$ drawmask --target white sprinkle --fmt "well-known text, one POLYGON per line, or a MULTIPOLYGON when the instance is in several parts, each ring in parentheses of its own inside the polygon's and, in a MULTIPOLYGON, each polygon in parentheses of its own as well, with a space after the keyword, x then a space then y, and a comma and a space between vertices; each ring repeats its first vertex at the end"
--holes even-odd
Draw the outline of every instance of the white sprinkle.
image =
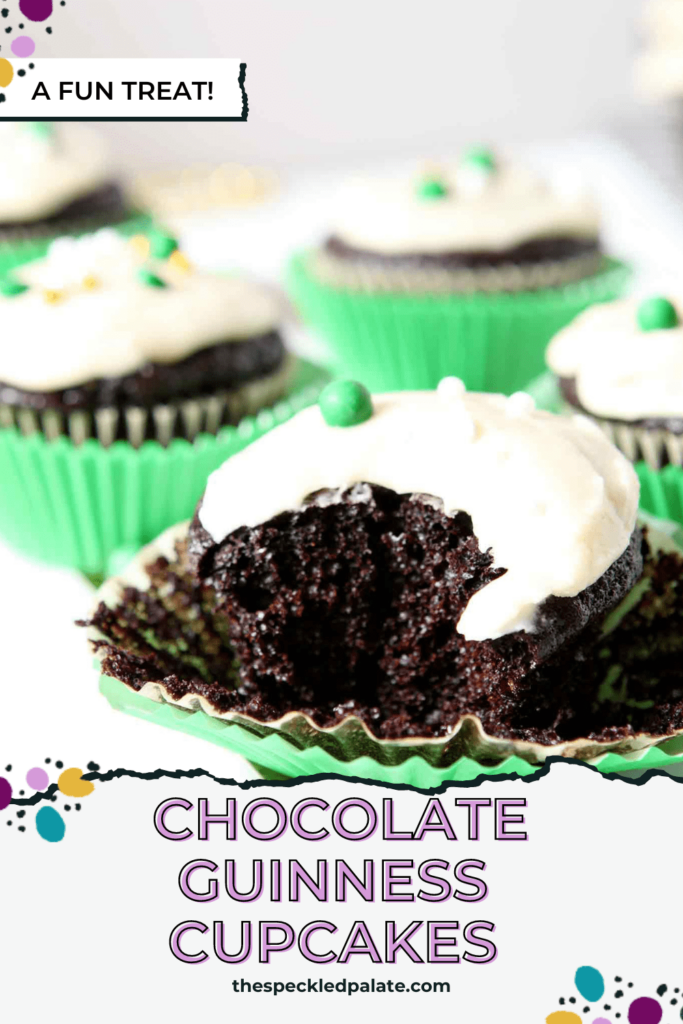
POLYGON ((453 376, 443 377, 437 387, 437 393, 440 399, 448 402, 461 399, 466 392, 466 386, 462 380, 453 376))
POLYGON ((506 406, 506 411, 507 415, 516 417, 527 415, 535 411, 536 406, 533 397, 525 392, 520 391, 513 394, 507 399, 506 406))

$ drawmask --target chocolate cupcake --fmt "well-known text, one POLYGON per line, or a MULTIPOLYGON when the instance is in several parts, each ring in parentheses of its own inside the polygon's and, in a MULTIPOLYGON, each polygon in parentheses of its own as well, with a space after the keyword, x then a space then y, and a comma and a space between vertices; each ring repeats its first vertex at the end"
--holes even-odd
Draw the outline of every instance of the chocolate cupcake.
POLYGON ((294 366, 278 329, 283 313, 278 298, 267 289, 240 278, 195 272, 172 237, 156 231, 127 240, 109 228, 90 235, 56 240, 43 260, 23 265, 0 281, 0 320, 4 337, 15 340, 0 354, 0 465, 6 468, 0 530, 26 550, 47 549, 45 556, 97 572, 113 547, 144 544, 165 526, 191 511, 210 470, 260 429, 248 418, 283 398, 292 387, 294 366), (36 517, 40 508, 51 521, 37 536, 36 517), (31 518, 24 520, 23 503, 32 506, 31 518))
POLYGON ((434 387, 445 374, 457 374, 470 388, 512 393, 541 371, 544 349, 551 335, 591 303, 617 297, 627 280, 626 268, 602 254, 598 211, 589 197, 578 191, 559 190, 528 171, 483 149, 474 149, 455 164, 399 180, 351 182, 342 193, 329 235, 317 249, 294 257, 289 284, 304 317, 327 342, 335 368, 358 377, 373 390, 434 387))
MULTIPOLYGON (((636 522, 638 481, 628 462, 590 422, 535 411, 524 396, 466 394, 454 380, 446 380, 437 393, 404 393, 374 396, 348 381, 331 384, 319 401, 214 472, 194 519, 145 552, 123 579, 106 586, 90 626, 105 674, 145 697, 196 712, 200 721, 191 731, 212 731, 255 762, 282 772, 287 749, 291 774, 328 770, 396 781, 453 779, 463 758, 501 766, 511 755, 540 764, 549 752, 588 757, 651 746, 616 705, 643 697, 648 659, 657 655, 658 627, 681 632, 677 592, 683 561, 670 544, 645 540, 636 522), (632 639, 629 655, 641 674, 626 685, 609 653, 632 639)), ((670 646, 663 642, 660 670, 669 669, 665 691, 671 697, 670 646)), ((668 732, 683 727, 682 704, 668 732)))
POLYGON ((564 408, 590 417, 635 465, 641 481, 641 504, 647 511, 683 522, 683 329, 680 320, 683 303, 656 294, 640 301, 635 299, 608 304, 587 311, 556 336, 547 350, 547 364, 554 375, 564 408))
POLYGON ((0 172, 0 273, 18 264, 42 256, 51 240, 64 235, 80 234, 107 225, 117 225, 127 234, 147 226, 147 220, 134 209, 112 168, 107 149, 99 135, 84 126, 65 123, 57 126, 49 122, 5 122, 0 125, 0 146, 3 156, 0 172))

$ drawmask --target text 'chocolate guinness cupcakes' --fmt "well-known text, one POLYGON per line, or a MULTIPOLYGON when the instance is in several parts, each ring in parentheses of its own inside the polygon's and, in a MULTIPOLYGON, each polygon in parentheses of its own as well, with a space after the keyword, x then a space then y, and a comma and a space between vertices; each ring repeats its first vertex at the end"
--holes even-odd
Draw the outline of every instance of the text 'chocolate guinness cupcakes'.
POLYGON ((471 388, 512 393, 541 371, 545 344, 556 331, 590 303, 617 297, 627 281, 626 268, 603 255, 599 234, 599 214, 593 201, 580 188, 555 185, 486 149, 476 147, 455 164, 429 167, 411 176, 385 180, 362 179, 348 183, 331 214, 331 232, 320 246, 293 259, 290 276, 291 291, 304 317, 328 344, 335 367, 364 381, 373 390, 434 387, 445 374, 456 374, 471 388))
POLYGON ((592 418, 636 466, 642 489, 641 504, 650 512, 683 522, 683 323, 683 301, 676 296, 650 295, 646 297, 607 304, 585 312, 555 337, 547 351, 546 362, 555 376, 565 409, 580 412, 592 418))
POLYGON ((102 138, 90 128, 67 123, 56 125, 50 122, 4 122, 0 127, 0 271, 43 255, 50 241, 60 236, 81 234, 106 225, 117 225, 125 234, 140 229, 149 222, 134 209, 112 166, 108 150, 102 138))
POLYGON ((46 557, 96 571, 114 546, 140 545, 193 508, 209 471, 261 429, 245 419, 283 398, 293 384, 294 361, 285 349, 279 326, 282 315, 281 301, 269 289, 241 278, 196 272, 171 236, 157 230, 127 240, 109 228, 91 235, 55 240, 44 259, 17 267, 0 280, 0 329, 6 341, 0 352, 0 466, 6 467, 0 513, 0 530, 26 550, 46 549, 46 557), (52 523, 38 523, 41 508, 52 523))
POLYGON ((683 561, 673 545, 645 540, 636 521, 639 482, 629 463, 590 421, 536 411, 527 395, 468 394, 455 379, 445 379, 436 392, 401 392, 373 396, 353 381, 336 381, 322 393, 319 404, 298 414, 212 473, 194 519, 146 550, 124 576, 105 585, 90 625, 104 673, 138 693, 224 722, 223 741, 258 763, 283 772, 282 748, 289 746, 290 775, 329 770, 403 782, 428 777, 430 786, 457 776, 460 759, 498 765, 512 755, 537 764, 551 753, 587 758, 642 748, 683 727, 683 678, 656 661, 660 632, 664 651, 681 626, 677 588, 683 561), (630 715, 660 669, 665 681, 655 697, 666 704, 677 685, 676 714, 652 713, 653 735, 643 738, 647 715, 634 727, 630 715), (646 637, 652 675, 625 642, 646 637), (635 668, 623 672, 614 658, 621 645, 635 668), (406 763, 416 757, 427 763, 423 774, 406 763))

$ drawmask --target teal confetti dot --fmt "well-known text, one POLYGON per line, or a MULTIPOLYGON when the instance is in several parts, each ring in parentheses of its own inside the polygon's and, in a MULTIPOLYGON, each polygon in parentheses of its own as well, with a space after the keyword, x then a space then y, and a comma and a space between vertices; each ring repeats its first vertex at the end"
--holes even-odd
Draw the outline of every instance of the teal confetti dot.
POLYGON ((581 995, 587 1000, 591 1002, 595 1002, 601 999, 605 990, 605 986, 603 977, 597 969, 589 966, 584 966, 577 969, 575 976, 575 981, 576 987, 581 995))
POLYGON ((662 296, 651 296, 640 303, 637 310, 637 321, 640 329, 644 331, 670 329, 678 325, 679 319, 675 308, 671 301, 662 296))
POLYGON ((319 404, 324 420, 329 426, 340 427, 349 427, 357 425, 369 419, 373 412, 372 400, 369 391, 360 383, 349 380, 341 380, 330 383, 321 393, 319 399, 319 404))
POLYGON ((448 190, 443 182, 435 178, 429 178, 421 180, 417 187, 417 194, 419 198, 428 200, 444 198, 448 194, 448 190))
POLYGON ((166 282, 157 275, 150 271, 145 269, 138 270, 138 278, 141 283, 148 287, 161 288, 167 287, 166 282))
POLYGON ((54 843, 63 840, 65 833, 65 822, 59 813, 53 808, 49 806, 44 806, 38 810, 35 821, 37 830, 40 836, 48 842, 54 843))

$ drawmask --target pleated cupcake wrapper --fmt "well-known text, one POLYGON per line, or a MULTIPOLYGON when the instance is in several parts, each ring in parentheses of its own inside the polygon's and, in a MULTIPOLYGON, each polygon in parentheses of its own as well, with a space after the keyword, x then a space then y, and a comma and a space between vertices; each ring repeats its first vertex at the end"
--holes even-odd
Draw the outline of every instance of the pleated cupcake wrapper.
MULTIPOLYGON (((596 423, 612 443, 622 451, 628 459, 634 463, 641 484, 640 507, 653 515, 683 523, 683 436, 661 429, 648 429, 584 414, 596 423)), ((556 379, 552 373, 547 372, 530 383, 526 389, 535 399, 538 407, 549 411, 575 415, 578 411, 562 398, 556 379)))
POLYGON ((338 373, 357 378, 374 391, 434 388, 445 375, 459 376, 469 389, 513 393, 544 369, 544 351, 551 337, 590 304, 617 298, 626 288, 630 273, 626 266, 610 259, 605 262, 605 269, 579 282, 561 287, 505 294, 454 294, 372 291, 335 287, 321 282, 311 270, 309 253, 295 255, 289 266, 289 290, 302 315, 327 346, 330 361, 338 373))
POLYGON ((77 446, 92 438, 107 447, 121 438, 137 449, 147 440, 152 439, 165 447, 177 436, 193 442, 201 433, 215 434, 227 422, 235 423, 278 400, 286 392, 294 371, 295 359, 288 357, 281 368, 273 374, 245 384, 234 390, 219 392, 210 396, 160 404, 150 408, 136 407, 122 409, 104 407, 93 412, 77 411, 68 414, 52 409, 39 411, 0 404, 0 428, 14 428, 23 438, 39 433, 51 442, 65 435, 77 446))
POLYGON ((118 219, 112 220, 104 214, 75 218, 71 222, 66 219, 58 225, 26 225, 13 229, 0 229, 0 277, 24 263, 44 257, 51 242, 62 236, 76 237, 106 227, 111 227, 126 236, 130 236, 148 231, 154 222, 149 215, 136 211, 131 211, 118 219))
POLYGON ((544 261, 527 265, 510 263, 472 268, 463 267, 453 268, 432 266, 397 267, 370 260, 341 258, 321 249, 310 254, 309 271, 321 284, 354 291, 414 293, 492 293, 525 291, 558 287, 584 279, 606 268, 607 261, 601 253, 591 253, 558 261, 544 261))
POLYGON ((244 419, 236 426, 221 427, 216 434, 200 433, 192 441, 176 437, 165 446, 150 439, 136 448, 128 441, 118 440, 106 447, 93 437, 76 444, 65 435, 49 441, 41 432, 24 437, 16 427, 0 428, 0 480, 3 484, 0 505, 0 536, 22 552, 37 559, 78 569, 87 574, 103 574, 112 555, 121 549, 135 551, 173 523, 191 516, 207 482, 208 475, 228 458, 317 398, 328 377, 321 369, 300 360, 290 394, 274 406, 244 419))
MULTIPOLYGON (((521 740, 502 739, 487 734, 477 716, 465 714, 445 738, 377 739, 360 719, 350 716, 330 728, 321 728, 307 715, 291 711, 274 721, 264 722, 241 713, 220 711, 206 697, 191 693, 175 700, 161 681, 149 681, 138 690, 103 674, 99 687, 115 708, 203 738, 234 751, 269 772, 295 777, 329 772, 344 775, 429 788, 450 780, 466 780, 482 775, 531 774, 540 769, 549 757, 574 758, 609 772, 668 766, 683 756, 683 731, 663 736, 640 734, 605 743, 581 738, 550 746, 521 740)), ((188 522, 171 528, 140 552, 119 577, 110 578, 98 592, 94 608, 102 602, 116 609, 127 585, 145 590, 150 581, 144 568, 161 556, 172 559, 176 544, 187 536, 188 522)), ((681 537, 670 524, 663 524, 662 528, 677 546, 681 537)), ((89 640, 111 642, 91 626, 89 640)), ((96 652, 98 666, 106 656, 103 648, 96 652)))

